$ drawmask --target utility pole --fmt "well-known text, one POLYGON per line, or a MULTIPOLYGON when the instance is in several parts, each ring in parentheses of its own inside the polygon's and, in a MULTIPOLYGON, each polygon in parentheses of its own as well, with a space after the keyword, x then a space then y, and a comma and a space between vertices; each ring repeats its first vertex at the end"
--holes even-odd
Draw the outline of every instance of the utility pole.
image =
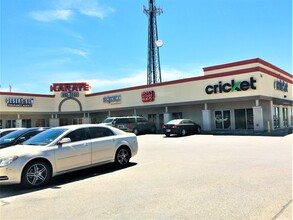
POLYGON ((144 5, 143 7, 143 11, 148 17, 148 51, 147 72, 147 84, 153 84, 162 82, 161 75, 160 58, 159 53, 159 49, 163 44, 162 40, 158 40, 158 32, 157 28, 156 15, 159 15, 164 12, 161 8, 157 8, 155 4, 155 0, 149 0, 149 9, 146 9, 144 5))

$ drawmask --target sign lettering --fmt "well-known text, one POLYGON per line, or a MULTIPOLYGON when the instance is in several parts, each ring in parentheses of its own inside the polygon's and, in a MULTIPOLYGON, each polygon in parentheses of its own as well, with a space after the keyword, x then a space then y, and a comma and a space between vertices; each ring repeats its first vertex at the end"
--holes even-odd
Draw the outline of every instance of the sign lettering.
POLYGON ((34 100, 33 98, 12 98, 8 97, 7 99, 6 97, 6 102, 8 107, 32 107, 34 100))
POLYGON ((219 83, 214 85, 209 85, 205 88, 205 92, 208 94, 227 93, 237 91, 246 91, 249 89, 255 90, 256 89, 255 82, 256 84, 256 80, 252 77, 251 76, 249 81, 239 81, 231 80, 231 83, 222 83, 222 81, 219 81, 219 83))

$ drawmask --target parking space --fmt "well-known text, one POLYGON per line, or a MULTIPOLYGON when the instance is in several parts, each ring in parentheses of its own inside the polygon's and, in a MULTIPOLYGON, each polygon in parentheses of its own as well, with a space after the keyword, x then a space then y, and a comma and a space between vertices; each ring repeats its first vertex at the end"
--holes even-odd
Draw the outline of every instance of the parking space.
POLYGON ((130 166, 121 170, 109 165, 81 171, 55 178, 49 186, 40 189, 30 190, 25 190, 15 186, 1 186, 0 217, 5 219, 166 219, 292 219, 292 135, 281 137, 247 136, 231 136, 195 135, 183 137, 166 137, 162 135, 138 135, 139 147, 138 155, 132 158, 130 166))

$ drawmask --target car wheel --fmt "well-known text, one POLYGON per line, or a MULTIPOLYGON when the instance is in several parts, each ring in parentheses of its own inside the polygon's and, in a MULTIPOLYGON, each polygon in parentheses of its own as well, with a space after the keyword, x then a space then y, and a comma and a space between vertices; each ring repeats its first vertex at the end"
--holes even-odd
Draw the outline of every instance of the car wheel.
POLYGON ((116 151, 115 162, 118 166, 124 166, 128 164, 130 159, 130 153, 128 149, 124 148, 119 148, 117 152, 116 151))
POLYGON ((137 135, 139 134, 139 132, 137 128, 134 128, 133 131, 134 134, 137 135))
POLYGON ((184 129, 181 130, 181 135, 184 136, 186 135, 186 130, 184 129))
POLYGON ((169 133, 165 133, 165 136, 168 137, 171 135, 169 133))
POLYGON ((30 187, 30 188, 42 186, 48 183, 51 178, 52 174, 52 170, 50 165, 47 162, 43 161, 34 161, 34 162, 27 164, 22 173, 22 184, 26 187, 30 187))
POLYGON ((200 134, 201 132, 201 127, 197 127, 197 134, 200 134))

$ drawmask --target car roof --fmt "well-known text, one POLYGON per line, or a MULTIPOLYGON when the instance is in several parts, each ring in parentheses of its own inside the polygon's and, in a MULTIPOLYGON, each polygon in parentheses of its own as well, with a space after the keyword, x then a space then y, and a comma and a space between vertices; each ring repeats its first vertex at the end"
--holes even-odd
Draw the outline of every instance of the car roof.
POLYGON ((7 131, 13 130, 11 131, 24 129, 26 128, 2 128, 4 129, 0 129, 0 133, 7 131))
POLYGON ((78 124, 76 125, 72 125, 60 126, 52 128, 50 129, 58 129, 62 128, 69 129, 84 128, 89 127, 107 127, 108 129, 108 126, 106 126, 98 124, 78 124))
POLYGON ((9 138, 17 138, 22 135, 29 131, 40 130, 46 130, 50 128, 47 127, 34 127, 30 128, 25 128, 16 130, 11 132, 7 134, 2 137, 1 136, 1 140, 9 138))

